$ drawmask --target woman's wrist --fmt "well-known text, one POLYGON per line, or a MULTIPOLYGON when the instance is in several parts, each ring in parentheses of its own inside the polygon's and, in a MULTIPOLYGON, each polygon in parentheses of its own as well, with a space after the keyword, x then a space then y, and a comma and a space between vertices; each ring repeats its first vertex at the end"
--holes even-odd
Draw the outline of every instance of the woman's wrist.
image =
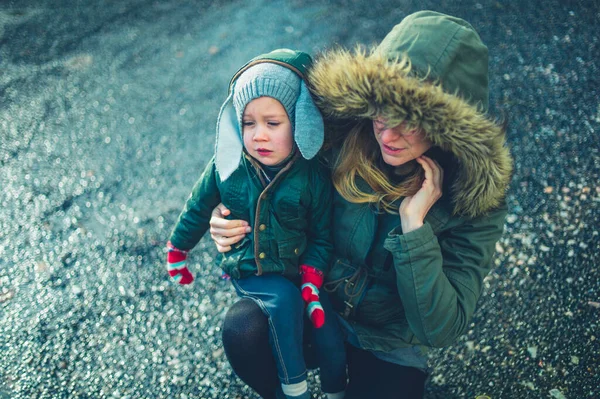
POLYGON ((401 217, 401 225, 403 234, 406 234, 419 228, 423 226, 424 223, 422 219, 416 218, 418 219, 413 219, 406 217, 401 217))

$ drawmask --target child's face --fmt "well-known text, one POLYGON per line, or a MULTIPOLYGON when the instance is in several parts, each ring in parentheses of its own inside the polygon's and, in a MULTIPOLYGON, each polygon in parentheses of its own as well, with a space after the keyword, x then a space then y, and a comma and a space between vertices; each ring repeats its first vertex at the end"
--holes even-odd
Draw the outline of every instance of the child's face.
POLYGON ((260 97, 248 103, 245 109, 242 117, 243 139, 245 149, 250 155, 264 165, 272 166, 280 163, 284 160, 291 154, 293 147, 293 140, 292 127, 288 116, 285 109, 280 102, 271 97, 260 97))

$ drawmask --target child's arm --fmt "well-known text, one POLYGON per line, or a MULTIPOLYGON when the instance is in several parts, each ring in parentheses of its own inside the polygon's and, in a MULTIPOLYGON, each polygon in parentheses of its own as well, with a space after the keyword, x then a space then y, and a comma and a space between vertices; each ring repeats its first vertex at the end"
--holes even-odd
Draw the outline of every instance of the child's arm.
POLYGON ((324 273, 328 268, 333 250, 331 239, 331 211, 333 199, 333 190, 328 170, 324 168, 317 168, 314 178, 316 180, 307 185, 311 188, 309 204, 307 208, 308 221, 307 240, 307 247, 301 258, 300 270, 302 283, 301 290, 303 299, 307 305, 307 312, 314 326, 319 329, 325 322, 325 316, 319 298, 319 291, 324 281, 324 273))
POLYGON ((174 280, 181 284, 188 284, 192 282, 193 278, 186 265, 187 257, 187 252, 196 245, 208 229, 208 224, 213 208, 221 202, 220 195, 216 181, 217 177, 214 163, 214 159, 211 159, 201 176, 195 185, 190 196, 187 201, 170 236, 167 246, 167 266, 169 273, 174 280))
MULTIPOLYGON (((331 233, 331 221, 333 198, 333 187, 331 181, 329 170, 319 165, 314 165, 313 173, 311 177, 311 181, 307 182, 308 191, 308 195, 305 195, 301 204, 306 207, 307 211, 308 225, 306 233, 307 239, 307 247, 300 259, 300 264, 305 264, 316 268, 325 274, 328 269, 333 253, 333 249, 331 233)), ((314 159, 315 164, 320 161, 314 159)))

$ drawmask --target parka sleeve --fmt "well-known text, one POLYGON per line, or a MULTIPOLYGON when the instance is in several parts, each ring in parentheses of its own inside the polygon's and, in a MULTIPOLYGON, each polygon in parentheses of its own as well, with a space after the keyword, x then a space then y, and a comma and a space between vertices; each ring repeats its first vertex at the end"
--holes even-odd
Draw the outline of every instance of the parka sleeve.
POLYGON ((312 180, 308 185, 310 195, 305 200, 307 204, 308 227, 307 232, 307 247, 300 259, 300 264, 304 264, 312 266, 326 273, 333 253, 333 249, 331 233, 331 222, 333 198, 333 188, 330 176, 329 169, 320 166, 315 168, 312 180))
POLYGON ((208 229, 212 210, 221 202, 220 195, 216 180, 217 178, 214 157, 209 162, 201 176, 194 186, 192 191, 186 203, 170 236, 171 243, 177 248, 183 250, 190 250, 197 244, 208 229))
POLYGON ((405 310, 409 326, 416 336, 424 345, 432 347, 443 347, 451 344, 467 330, 483 287, 483 280, 491 269, 495 245, 502 233, 507 207, 502 207, 484 216, 470 220, 441 233, 438 238, 434 235, 430 224, 426 223, 420 228, 406 234, 390 233, 384 244, 385 248, 392 253, 397 279, 397 288, 405 310))

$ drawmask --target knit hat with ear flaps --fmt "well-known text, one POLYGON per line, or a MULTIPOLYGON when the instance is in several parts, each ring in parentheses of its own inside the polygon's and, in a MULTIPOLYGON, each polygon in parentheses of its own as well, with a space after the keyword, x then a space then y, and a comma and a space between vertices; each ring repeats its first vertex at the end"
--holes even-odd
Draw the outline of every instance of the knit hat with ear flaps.
POLYGON ((237 118, 241 125, 242 117, 245 109, 249 102, 257 98, 265 96, 274 98, 282 104, 286 111, 293 129, 295 116, 295 105, 300 93, 300 86, 301 78, 295 73, 289 69, 273 63, 260 63, 243 72, 236 81, 233 90, 233 102, 236 112, 237 118))
POLYGON ((231 92, 221 109, 217 124, 217 130, 215 164, 221 180, 225 181, 238 167, 242 156, 243 143, 242 134, 242 115, 248 103, 257 98, 265 96, 271 97, 279 101, 285 109, 291 122, 295 142, 300 152, 305 159, 311 159, 317 154, 323 144, 324 132, 323 120, 320 112, 314 103, 305 83, 301 77, 311 60, 308 54, 292 50, 280 49, 265 55, 257 57, 257 63, 242 68, 242 72, 237 74, 231 85, 231 92))

